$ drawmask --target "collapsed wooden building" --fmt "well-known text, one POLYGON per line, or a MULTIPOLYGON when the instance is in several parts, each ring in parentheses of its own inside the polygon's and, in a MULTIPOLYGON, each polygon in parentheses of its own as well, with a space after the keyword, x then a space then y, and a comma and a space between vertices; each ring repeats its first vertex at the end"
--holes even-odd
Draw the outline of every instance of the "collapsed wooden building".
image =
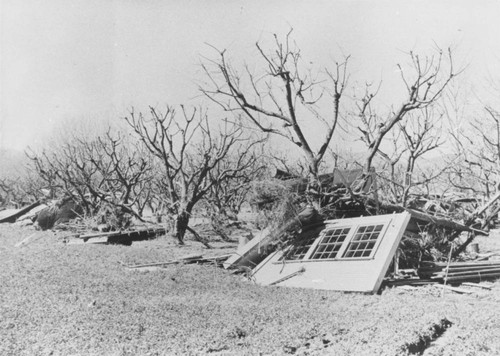
MULTIPOLYGON (((258 284, 357 292, 374 293, 379 291, 384 281, 398 273, 400 262, 400 254, 404 249, 404 242, 410 240, 422 240, 425 234, 440 235, 443 244, 447 244, 449 252, 448 258, 456 257, 478 235, 489 234, 479 227, 470 226, 473 219, 469 219, 469 225, 440 216, 434 216, 426 212, 377 202, 373 203, 373 198, 365 198, 366 204, 351 204, 356 209, 340 212, 350 217, 323 220, 314 214, 312 207, 307 207, 294 219, 275 229, 267 229, 243 246, 224 263, 225 268, 235 268, 246 269, 250 278, 258 284), (377 210, 385 212, 377 215, 367 215, 368 204, 377 205, 377 210), (460 235, 460 243, 455 243, 460 235)), ((337 190, 350 191, 350 185, 354 184, 361 171, 337 172, 337 177, 328 176, 337 190)), ((288 184, 296 189, 302 189, 303 181, 292 178, 288 184)), ((415 270, 427 264, 421 256, 417 256, 415 270)), ((489 273, 489 277, 500 277, 498 266, 494 274, 489 273)), ((476 215, 486 210, 484 206, 475 210, 476 215)), ((498 199, 498 196, 485 205, 489 206, 498 199)), ((472 275, 476 281, 477 274, 465 274, 465 276, 472 275)), ((442 278, 434 281, 443 282, 442 278)), ((342 207, 346 206, 344 198, 342 207)), ((362 188, 368 190, 367 185, 362 188)))

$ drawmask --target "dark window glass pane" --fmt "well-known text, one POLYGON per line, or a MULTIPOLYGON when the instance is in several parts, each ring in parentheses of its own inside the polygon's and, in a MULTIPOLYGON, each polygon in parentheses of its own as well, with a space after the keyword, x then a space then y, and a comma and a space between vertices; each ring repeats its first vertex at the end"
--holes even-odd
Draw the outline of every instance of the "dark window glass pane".
POLYGON ((323 233, 323 237, 320 241, 317 247, 311 256, 311 259, 329 259, 336 258, 337 254, 346 238, 346 237, 350 230, 349 228, 343 228, 341 229, 330 229, 323 233))
POLYGON ((343 256, 345 258, 349 258, 370 257, 382 230, 384 225, 368 225, 366 226, 360 226, 357 230, 355 236, 349 244, 343 256))

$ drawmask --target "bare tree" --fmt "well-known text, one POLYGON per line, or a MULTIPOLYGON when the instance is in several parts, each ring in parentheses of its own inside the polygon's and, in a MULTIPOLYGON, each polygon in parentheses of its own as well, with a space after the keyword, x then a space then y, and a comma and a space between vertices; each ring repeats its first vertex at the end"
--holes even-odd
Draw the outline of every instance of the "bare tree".
POLYGON ((237 216, 240 211, 242 206, 247 200, 248 194, 252 188, 252 183, 262 178, 266 168, 265 162, 262 158, 266 138, 254 140, 249 140, 236 148, 209 173, 209 179, 216 181, 223 171, 232 171, 225 183, 226 184, 213 184, 205 199, 210 207, 216 214, 233 220, 237 220, 237 216))
POLYGON ((246 119, 252 127, 262 132, 284 138, 301 149, 308 164, 309 175, 316 183, 320 166, 341 118, 340 110, 342 97, 348 80, 347 67, 349 57, 345 57, 342 61, 335 63, 333 71, 325 71, 315 74, 303 67, 301 53, 290 37, 291 30, 282 42, 275 34, 273 51, 266 51, 260 43, 256 43, 257 52, 265 69, 262 73, 253 73, 246 64, 241 74, 230 63, 226 57, 226 51, 219 51, 219 59, 202 65, 209 81, 200 88, 204 94, 227 111, 236 112, 238 119, 246 119), (307 137, 307 126, 324 126, 324 137, 307 137), (321 110, 326 106, 330 107, 326 113, 321 110))
POLYGON ((27 152, 34 169, 50 188, 80 203, 86 212, 91 215, 95 214, 103 201, 119 208, 122 212, 130 214, 142 220, 142 214, 144 207, 144 199, 141 199, 151 179, 151 165, 147 156, 142 155, 137 146, 132 149, 119 133, 113 134, 109 128, 106 133, 91 140, 81 139, 77 133, 65 142, 50 149, 46 149, 39 153, 31 151, 27 152))
POLYGON ((488 197, 497 190, 500 183, 500 113, 490 106, 484 107, 484 116, 479 117, 471 121, 470 125, 467 129, 453 133, 453 137, 456 144, 456 155, 460 158, 461 164, 450 167, 449 179, 453 186, 461 190, 481 193, 488 197))
POLYGON ((230 169, 232 172, 223 184, 213 184, 204 199, 204 212, 209 217, 213 230, 222 238, 227 241, 230 240, 226 231, 226 227, 238 221, 238 216, 244 203, 249 203, 250 195, 253 188, 253 184, 262 179, 267 168, 266 161, 263 157, 264 148, 267 137, 261 139, 249 140, 239 145, 222 161, 209 173, 209 179, 213 180, 217 180, 221 172, 230 169))
POLYGON ((409 202, 409 198, 411 193, 435 180, 445 172, 447 166, 443 165, 437 170, 433 170, 430 166, 424 167, 417 167, 423 157, 441 146, 444 142, 441 132, 442 128, 443 114, 437 112, 429 106, 421 110, 411 112, 395 126, 391 133, 391 143, 385 152, 379 149, 378 155, 382 158, 381 170, 376 174, 381 178, 380 185, 383 190, 385 186, 392 197, 393 203, 398 203, 407 206, 409 202))
POLYGON ((4 177, 0 177, 0 207, 4 206, 13 205, 17 207, 21 207, 24 204, 35 201, 44 196, 41 190, 40 181, 24 170, 23 173, 15 177, 10 176, 4 177))
MULTIPOLYGON (((411 112, 425 109, 437 102, 453 78, 458 74, 455 70, 453 64, 451 49, 446 52, 439 50, 436 55, 428 57, 422 57, 410 51, 410 56, 412 68, 411 74, 405 73, 402 66, 398 65, 402 80, 406 89, 406 98, 396 109, 392 109, 387 116, 381 116, 373 106, 373 101, 379 90, 372 91, 371 87, 367 85, 365 93, 358 104, 358 113, 361 122, 359 129, 363 135, 362 140, 368 145, 368 153, 364 165, 364 173, 368 176, 373 166, 373 160, 378 153, 383 156, 382 145, 387 135, 411 112)), ((416 115, 411 119, 425 118, 425 115, 416 115)), ((411 147, 414 143, 406 141, 411 147)))
POLYGON ((225 121, 222 129, 217 132, 212 131, 209 123, 207 114, 197 109, 188 110, 182 105, 179 116, 173 107, 167 107, 164 113, 150 106, 149 117, 133 111, 125 119, 152 155, 156 157, 158 164, 162 166, 161 186, 168 203, 167 210, 175 216, 175 236, 180 244, 183 244, 186 231, 190 232, 199 240, 209 247, 208 243, 201 238, 189 225, 193 209, 198 202, 207 195, 214 186, 223 184, 237 173, 239 168, 230 166, 222 167, 221 163, 227 158, 233 148, 239 143, 246 140, 240 128, 225 121))

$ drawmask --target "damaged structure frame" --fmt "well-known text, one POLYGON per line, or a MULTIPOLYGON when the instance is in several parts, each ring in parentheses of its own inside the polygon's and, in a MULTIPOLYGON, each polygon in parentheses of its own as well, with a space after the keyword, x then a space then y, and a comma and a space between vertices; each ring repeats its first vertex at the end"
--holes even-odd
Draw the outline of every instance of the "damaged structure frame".
POLYGON ((461 232, 466 231, 473 235, 487 233, 446 219, 441 219, 415 210, 407 209, 400 213, 331 220, 303 227, 299 236, 285 248, 276 250, 271 247, 275 237, 272 231, 265 230, 241 248, 225 262, 224 268, 244 267, 251 270, 250 276, 257 284, 355 292, 374 293, 378 292, 404 235, 418 234, 425 226, 431 224, 452 232, 461 232))

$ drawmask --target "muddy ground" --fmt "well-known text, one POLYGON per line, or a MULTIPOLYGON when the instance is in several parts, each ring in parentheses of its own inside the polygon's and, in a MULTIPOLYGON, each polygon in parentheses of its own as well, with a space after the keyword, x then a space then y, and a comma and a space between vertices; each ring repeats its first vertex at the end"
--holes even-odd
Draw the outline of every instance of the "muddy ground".
MULTIPOLYGON (((491 283, 492 290, 478 290, 469 295, 446 292, 443 297, 441 289, 431 286, 408 289, 398 288, 386 289, 379 295, 373 295, 259 286, 241 276, 236 276, 212 265, 171 265, 164 268, 133 271, 123 266, 133 264, 166 261, 192 254, 217 255, 233 251, 238 243, 213 242, 214 250, 207 250, 199 243, 189 240, 184 248, 177 246, 170 238, 162 237, 152 241, 134 242, 132 246, 106 245, 72 245, 63 242, 65 233, 43 232, 26 245, 15 247, 18 243, 35 232, 33 228, 1 224, 0 229, 0 355, 269 355, 295 354, 300 355, 495 355, 500 354, 500 282, 491 283)), ((479 241, 481 252, 500 248, 500 234, 496 232, 479 241)))

